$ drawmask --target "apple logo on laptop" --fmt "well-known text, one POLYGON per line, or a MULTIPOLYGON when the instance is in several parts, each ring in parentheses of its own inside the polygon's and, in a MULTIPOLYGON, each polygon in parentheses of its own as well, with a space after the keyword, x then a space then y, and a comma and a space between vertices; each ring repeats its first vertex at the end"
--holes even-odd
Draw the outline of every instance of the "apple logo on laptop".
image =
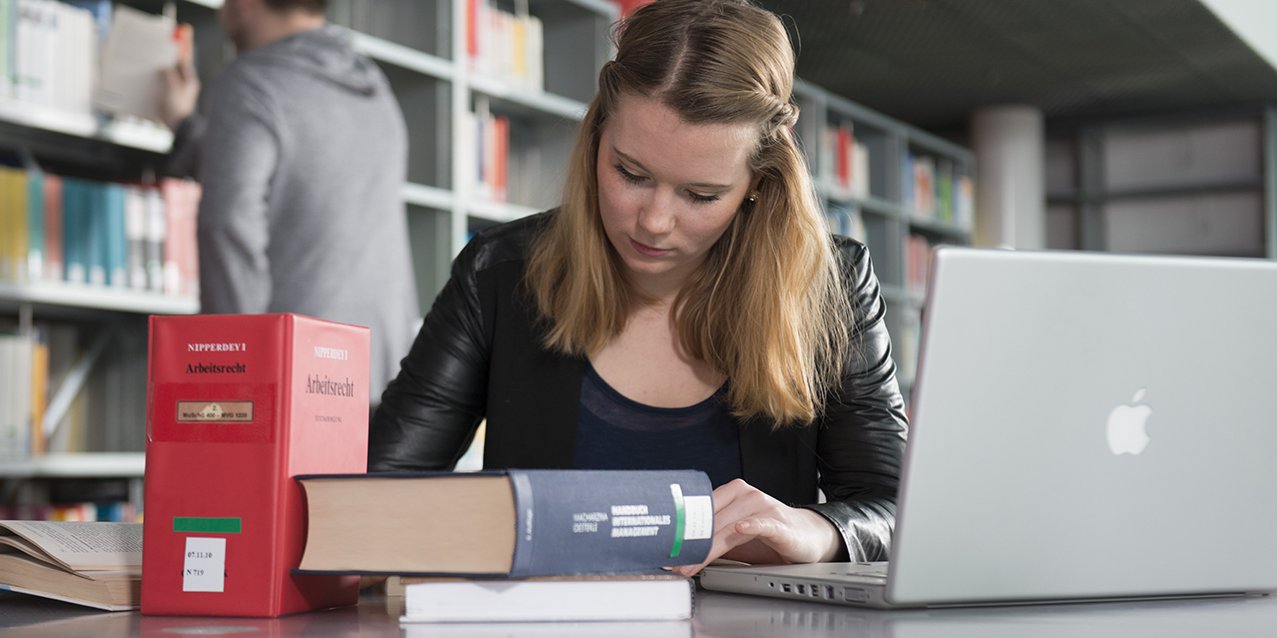
POLYGON ((1108 444, 1112 452, 1117 455, 1126 454, 1139 455, 1150 441, 1145 429, 1146 423, 1152 412, 1152 408, 1142 402, 1146 389, 1141 387, 1135 394, 1131 403, 1117 406, 1110 412, 1107 422, 1107 434, 1108 444))

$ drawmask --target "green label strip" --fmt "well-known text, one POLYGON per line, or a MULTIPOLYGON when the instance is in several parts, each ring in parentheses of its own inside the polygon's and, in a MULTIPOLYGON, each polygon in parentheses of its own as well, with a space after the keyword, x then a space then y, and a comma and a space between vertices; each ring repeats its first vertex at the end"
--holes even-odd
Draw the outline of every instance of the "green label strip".
POLYGON ((675 558, 680 554, 683 542, 685 526, 685 507, 683 495, 679 484, 671 484, 670 487, 672 493, 675 506, 675 526, 673 544, 668 557, 675 558))
MULTIPOLYGON (((173 517, 173 532, 241 534, 241 518, 179 517, 173 517)), ((681 513, 680 515, 680 530, 681 528, 681 513)))

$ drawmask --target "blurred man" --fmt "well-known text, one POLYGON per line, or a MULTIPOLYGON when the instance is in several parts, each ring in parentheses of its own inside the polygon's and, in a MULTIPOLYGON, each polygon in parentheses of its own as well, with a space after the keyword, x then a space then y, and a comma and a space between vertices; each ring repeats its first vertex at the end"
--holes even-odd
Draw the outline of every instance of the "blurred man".
POLYGON ((202 313, 293 312, 371 328, 371 395, 374 405, 411 345, 418 309, 401 188, 406 178, 407 143, 404 119, 386 79, 374 63, 354 51, 347 35, 325 22, 325 0, 226 0, 218 15, 222 27, 240 54, 208 90, 201 115, 194 113, 200 90, 188 41, 181 47, 178 66, 166 74, 167 93, 161 111, 176 134, 169 172, 197 177, 203 189, 198 228, 202 313))

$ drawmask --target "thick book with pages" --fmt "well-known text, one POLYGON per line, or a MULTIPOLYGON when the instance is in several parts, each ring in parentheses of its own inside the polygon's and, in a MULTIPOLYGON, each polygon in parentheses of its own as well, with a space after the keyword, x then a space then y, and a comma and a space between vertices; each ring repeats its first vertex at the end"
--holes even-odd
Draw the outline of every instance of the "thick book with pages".
POLYGON ((683 620, 691 617, 694 586, 691 579, 677 575, 659 573, 655 574, 597 575, 521 579, 452 579, 402 578, 405 602, 402 622, 506 622, 645 621, 683 620))
POLYGON ((276 616, 293 612, 356 603, 358 578, 327 576, 299 576, 290 571, 298 565, 305 537, 305 499, 293 477, 304 473, 365 471, 366 462, 369 384, 369 329, 291 314, 151 317, 145 488, 145 534, 142 613, 156 615, 276 616))
POLYGON ((404 575, 409 574, 516 578, 575 574, 647 571, 666 566, 700 563, 709 553, 713 531, 713 510, 710 481, 703 472, 688 470, 510 470, 472 473, 396 473, 297 477, 307 495, 308 533, 299 571, 404 575))

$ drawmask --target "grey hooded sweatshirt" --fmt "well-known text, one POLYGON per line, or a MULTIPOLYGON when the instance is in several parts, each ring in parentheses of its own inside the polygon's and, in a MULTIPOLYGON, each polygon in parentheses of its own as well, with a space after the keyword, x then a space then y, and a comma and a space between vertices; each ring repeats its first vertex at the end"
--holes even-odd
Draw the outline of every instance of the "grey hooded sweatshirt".
POLYGON ((192 116, 178 128, 173 157, 198 157, 197 175, 204 191, 199 208, 198 237, 202 313, 290 312, 369 327, 371 331, 371 402, 375 404, 411 345, 418 309, 402 188, 406 177, 407 143, 404 118, 383 74, 371 61, 353 51, 348 36, 332 26, 287 37, 238 56, 205 95, 206 121, 192 116))

